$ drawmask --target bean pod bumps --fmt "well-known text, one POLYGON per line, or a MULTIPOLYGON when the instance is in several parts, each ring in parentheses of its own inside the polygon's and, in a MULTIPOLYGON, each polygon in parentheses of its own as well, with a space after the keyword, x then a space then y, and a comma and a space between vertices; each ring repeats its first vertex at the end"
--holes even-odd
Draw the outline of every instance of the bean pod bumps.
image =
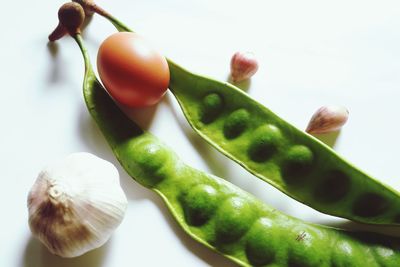
POLYGON ((97 80, 90 64, 88 55, 80 35, 73 36, 81 48, 85 61, 84 98, 89 111, 103 133, 120 163, 135 180, 160 195, 183 230, 200 243, 222 254, 242 266, 391 266, 397 266, 400 259, 399 242, 397 238, 362 233, 351 233, 320 226, 308 224, 274 210, 247 193, 224 180, 189 167, 180 160, 177 155, 151 134, 143 130, 122 113, 97 80))
POLYGON ((221 152, 261 179, 271 184, 289 196, 323 213, 346 218, 363 223, 395 225, 400 223, 400 196, 398 192, 374 179, 344 160, 330 148, 315 138, 297 129, 251 98, 241 90, 230 84, 221 82, 191 73, 169 60, 171 78, 169 87, 178 101, 186 118, 194 130, 205 140, 221 152))
MULTIPOLYGON (((222 153, 239 164, 252 174, 275 187, 287 195, 323 213, 345 218, 363 223, 385 225, 400 225, 400 193, 368 175, 343 159, 333 150, 312 136, 299 130, 250 97, 235 86, 189 72, 167 58, 170 72, 170 89, 178 101, 188 122, 200 136, 222 153)), ((131 32, 129 28, 109 14, 96 7, 99 14, 105 17, 115 26, 117 30, 131 32)))

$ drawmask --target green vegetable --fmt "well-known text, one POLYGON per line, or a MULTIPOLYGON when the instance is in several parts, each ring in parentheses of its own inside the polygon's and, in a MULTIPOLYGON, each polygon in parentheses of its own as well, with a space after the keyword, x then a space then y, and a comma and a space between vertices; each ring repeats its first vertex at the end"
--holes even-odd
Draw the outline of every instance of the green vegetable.
POLYGON ((149 133, 142 130, 121 111, 98 82, 94 73, 80 34, 74 36, 81 49, 85 62, 84 97, 89 111, 109 143, 116 157, 124 168, 136 181, 160 195, 178 223, 186 233, 199 242, 243 266, 337 266, 397 266, 400 259, 400 239, 378 235, 345 232, 329 228, 305 223, 274 210, 247 193, 224 180, 197 170, 183 163, 174 152, 149 133))
POLYGON ((399 193, 369 176, 343 159, 327 146, 315 138, 297 129, 251 98, 245 93, 234 86, 190 73, 169 60, 171 78, 169 87, 177 99, 189 123, 199 135, 221 152, 238 163, 251 173, 274 186, 289 196, 321 212, 365 223, 376 224, 399 224, 400 208, 400 197, 399 193))
MULTIPOLYGON (((362 223, 388 225, 400 225, 400 193, 366 174, 340 157, 336 152, 312 136, 299 130, 279 117, 238 88, 232 85, 194 74, 177 65, 173 61, 168 60, 171 78, 169 87, 179 103, 188 122, 199 135, 223 154, 235 161, 251 173, 272 185, 289 196, 323 213, 345 218, 362 223)), ((102 15, 111 21, 119 31, 132 31, 106 12, 102 15)))

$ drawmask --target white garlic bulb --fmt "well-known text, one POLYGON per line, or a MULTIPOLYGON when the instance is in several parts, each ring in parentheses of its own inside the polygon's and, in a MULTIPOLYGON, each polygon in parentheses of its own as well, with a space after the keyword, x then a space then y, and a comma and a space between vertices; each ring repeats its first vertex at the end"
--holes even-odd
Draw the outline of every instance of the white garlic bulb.
POLYGON ((53 164, 41 171, 28 196, 29 225, 32 232, 52 253, 64 257, 73 257, 81 255, 104 244, 123 219, 127 205, 127 199, 119 183, 119 173, 113 164, 89 153, 74 153, 64 159, 53 164))

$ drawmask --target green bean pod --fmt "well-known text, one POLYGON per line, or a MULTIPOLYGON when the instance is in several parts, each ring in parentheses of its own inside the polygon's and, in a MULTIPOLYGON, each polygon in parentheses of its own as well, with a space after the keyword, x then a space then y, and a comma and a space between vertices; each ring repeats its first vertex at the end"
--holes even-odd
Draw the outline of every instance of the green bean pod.
POLYGON ((144 131, 124 114, 108 95, 95 76, 81 37, 78 33, 74 38, 80 46, 85 62, 84 95, 88 110, 106 138, 119 162, 133 179, 160 195, 175 219, 185 232, 194 239, 209 248, 221 254, 242 266, 319 266, 370 266, 397 266, 400 261, 400 239, 391 237, 364 233, 352 233, 315 225, 308 224, 279 212, 266 205, 251 195, 222 179, 195 169, 183 163, 174 152, 149 133, 144 131))
POLYGON ((296 128, 279 117, 238 88, 228 83, 221 82, 191 73, 171 61, 169 65, 171 74, 170 89, 178 101, 186 118, 194 130, 204 139, 214 147, 256 176, 272 185, 289 196, 321 212, 355 221, 372 224, 400 225, 400 196, 398 192, 369 176, 340 157, 335 151, 312 136, 296 128))
MULTIPOLYGON (((400 193, 368 175, 342 158, 332 149, 314 137, 298 129, 282 119, 238 88, 231 84, 191 73, 167 58, 171 77, 169 88, 176 98, 187 120, 193 129, 205 140, 223 154, 236 162, 258 178, 272 185, 287 195, 323 213, 369 224, 388 225, 400 225, 400 193)), ((106 12, 102 15, 112 23, 118 31, 132 31, 117 19, 106 12)))

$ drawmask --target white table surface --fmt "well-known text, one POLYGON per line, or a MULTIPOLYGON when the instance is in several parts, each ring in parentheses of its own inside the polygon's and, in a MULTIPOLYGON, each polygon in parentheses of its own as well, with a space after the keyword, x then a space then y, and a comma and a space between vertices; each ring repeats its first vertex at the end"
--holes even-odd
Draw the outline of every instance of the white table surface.
MULTIPOLYGON (((0 267, 57 267, 190 266, 235 266, 229 261, 191 240, 177 225, 158 196, 131 179, 117 163, 110 149, 86 110, 82 96, 83 62, 77 46, 69 36, 52 45, 47 44, 47 36, 57 23, 57 11, 62 1, 43 0, 39 1, 7 1, 0 17, 2 27, 0 56, 1 96, 0 114, 1 118, 0 158, 1 166, 0 267), (101 248, 75 259, 64 259, 51 255, 30 233, 27 222, 26 196, 41 168, 54 160, 79 151, 91 152, 116 164, 120 172, 122 185, 129 200, 129 204, 125 219, 107 244, 101 248)), ((350 110, 350 119, 337 138, 333 148, 351 162, 380 180, 400 190, 399 164, 400 136, 399 116, 400 112, 400 4, 399 0, 365 1, 337 1, 195 0, 117 0, 113 1, 97 0, 99 4, 151 41, 161 52, 183 66, 193 71, 224 80, 228 78, 230 57, 237 50, 253 51, 259 60, 261 68, 251 81, 248 92, 253 97, 299 128, 304 129, 313 112, 323 104, 342 104, 350 110)), ((191 130, 172 96, 168 93, 158 106, 136 112, 134 116, 142 126, 157 135, 191 165, 225 178, 257 196, 270 205, 284 212, 311 222, 356 229, 373 229, 322 214, 292 200, 275 189, 255 178, 211 148, 191 130)), ((94 60, 97 48, 104 38, 116 30, 105 19, 95 16, 84 31, 84 38, 94 60)), ((393 234, 400 234, 392 229, 383 229, 393 234)))

